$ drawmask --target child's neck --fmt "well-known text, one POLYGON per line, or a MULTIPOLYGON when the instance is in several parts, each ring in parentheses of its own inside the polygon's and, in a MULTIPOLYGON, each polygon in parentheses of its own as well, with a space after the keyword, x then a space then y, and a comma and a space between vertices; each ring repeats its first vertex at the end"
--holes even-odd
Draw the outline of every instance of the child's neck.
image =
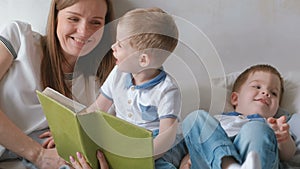
POLYGON ((138 73, 134 74, 132 74, 133 78, 132 81, 133 79, 133 84, 136 85, 140 85, 156 77, 160 72, 160 70, 158 69, 147 69, 145 70, 144 70, 138 73))

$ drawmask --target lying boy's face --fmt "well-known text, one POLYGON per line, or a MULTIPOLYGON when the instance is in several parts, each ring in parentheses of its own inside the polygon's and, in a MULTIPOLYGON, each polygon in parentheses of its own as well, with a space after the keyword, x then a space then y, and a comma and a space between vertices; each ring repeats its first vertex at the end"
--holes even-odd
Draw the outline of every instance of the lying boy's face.
POLYGON ((275 115, 279 106, 281 85, 279 77, 274 74, 268 72, 258 71, 250 74, 246 82, 240 88, 239 92, 232 92, 231 103, 236 106, 236 111, 245 115, 255 114, 259 114, 265 118, 272 117, 275 115))

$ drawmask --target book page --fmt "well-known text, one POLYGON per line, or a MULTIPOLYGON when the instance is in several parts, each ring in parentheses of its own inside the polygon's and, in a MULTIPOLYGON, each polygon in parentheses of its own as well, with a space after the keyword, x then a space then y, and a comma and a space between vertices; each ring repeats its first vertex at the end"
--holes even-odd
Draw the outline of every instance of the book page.
POLYGON ((43 93, 51 98, 55 100, 61 104, 72 110, 73 112, 77 113, 81 111, 85 111, 83 110, 87 107, 86 106, 75 101, 65 96, 51 88, 47 87, 42 93, 43 93))

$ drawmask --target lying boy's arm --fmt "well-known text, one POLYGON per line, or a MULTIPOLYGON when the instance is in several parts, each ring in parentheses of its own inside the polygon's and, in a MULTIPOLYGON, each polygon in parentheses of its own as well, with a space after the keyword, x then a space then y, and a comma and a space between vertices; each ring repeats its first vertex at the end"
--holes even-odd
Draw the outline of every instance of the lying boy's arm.
POLYGON ((279 152, 279 156, 281 160, 285 161, 291 159, 294 155, 296 151, 296 146, 294 141, 290 135, 289 137, 286 141, 279 143, 278 144, 279 152))
POLYGON ((286 123, 286 117, 284 116, 279 117, 281 118, 276 119, 272 117, 270 118, 268 118, 268 122, 270 125, 270 126, 274 131, 277 139, 279 151, 279 155, 280 159, 285 161, 291 159, 294 155, 296 151, 296 147, 295 143, 290 134, 289 129, 290 127, 288 123, 286 123))
POLYGON ((160 122, 159 133, 154 140, 154 153, 155 159, 156 159, 162 156, 165 152, 169 150, 173 144, 175 140, 177 131, 178 123, 177 119, 173 118, 164 118, 166 119, 161 119, 160 122))

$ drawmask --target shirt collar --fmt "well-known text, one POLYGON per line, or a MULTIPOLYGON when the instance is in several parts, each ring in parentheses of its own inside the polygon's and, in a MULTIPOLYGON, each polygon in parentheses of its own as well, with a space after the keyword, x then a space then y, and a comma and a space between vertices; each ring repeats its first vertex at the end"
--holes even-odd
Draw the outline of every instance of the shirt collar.
MULTIPOLYGON (((251 120, 252 119, 264 119, 261 115, 257 114, 253 114, 245 116, 246 117, 246 118, 251 120)), ((239 116, 240 115, 244 116, 243 114, 236 112, 226 112, 224 113, 223 114, 223 115, 234 116, 239 116)))
MULTIPOLYGON (((145 89, 151 87, 152 87, 158 84, 164 80, 165 80, 167 74, 166 73, 164 70, 160 70, 160 72, 157 76, 150 80, 140 85, 136 85, 135 88, 136 89, 145 89)), ((134 86, 132 81, 133 77, 131 73, 128 73, 126 76, 126 81, 125 86, 128 90, 131 86, 134 86)))

